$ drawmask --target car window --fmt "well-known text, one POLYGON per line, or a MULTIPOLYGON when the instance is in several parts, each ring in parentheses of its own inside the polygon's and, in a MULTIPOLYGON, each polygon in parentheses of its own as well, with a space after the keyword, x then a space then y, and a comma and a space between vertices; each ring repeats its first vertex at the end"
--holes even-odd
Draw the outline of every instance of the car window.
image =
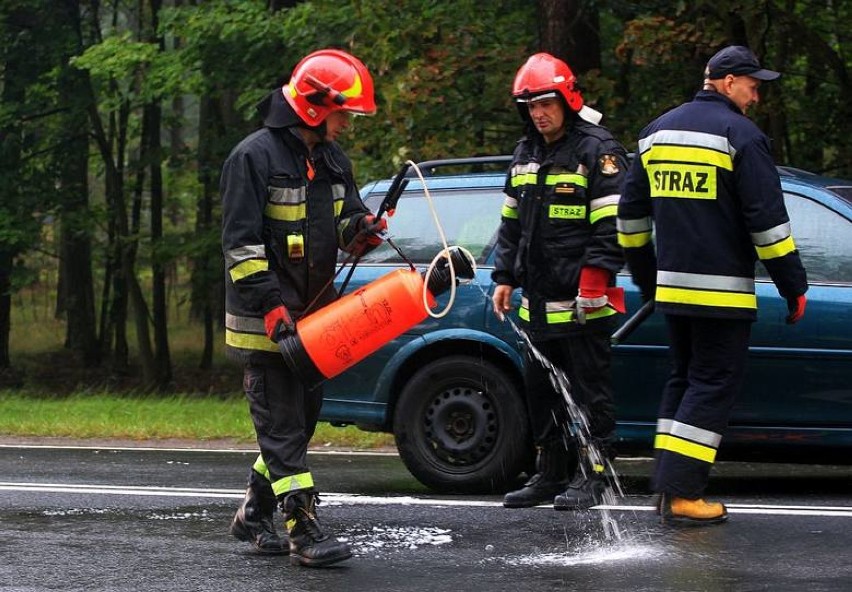
MULTIPOLYGON (((503 198, 502 189, 490 189, 444 190, 431 190, 430 194, 438 217, 449 245, 459 245, 469 250, 479 264, 483 262, 491 250, 500 220, 503 198)), ((428 203, 422 191, 406 191, 400 199, 394 215, 388 219, 389 236, 406 256, 416 263, 429 263, 442 248, 441 240, 428 203)), ((402 262, 401 256, 389 245, 385 243, 363 257, 361 262, 402 262)), ((374 212, 384 198, 383 193, 367 196, 364 202, 374 212)))
MULTIPOLYGON (((785 202, 791 221, 793 236, 807 274, 809 282, 852 283, 852 223, 827 207, 812 200, 796 194, 785 193, 785 202)), ((756 269, 759 278, 768 279, 768 275, 761 264, 756 269)))

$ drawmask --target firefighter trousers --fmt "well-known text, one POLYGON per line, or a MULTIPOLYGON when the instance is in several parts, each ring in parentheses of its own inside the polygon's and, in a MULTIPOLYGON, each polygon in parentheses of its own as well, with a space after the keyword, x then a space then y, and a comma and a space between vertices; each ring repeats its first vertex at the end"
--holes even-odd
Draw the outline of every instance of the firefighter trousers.
POLYGON ((244 391, 247 397, 260 451, 260 456, 254 466, 254 471, 266 477, 271 483, 273 491, 279 498, 288 492, 313 487, 313 479, 307 464, 307 449, 315 430, 322 404, 322 388, 307 389, 282 360, 281 363, 249 364, 244 368, 244 391))
POLYGON ((664 389, 658 416, 657 432, 655 440, 655 464, 652 487, 657 492, 696 500, 703 496, 722 436, 727 426, 731 409, 740 391, 745 371, 752 321, 703 318, 674 315, 666 315, 670 344, 669 348, 672 370, 664 389))
MULTIPOLYGON (((613 399, 610 368, 611 348, 608 330, 583 331, 555 339, 533 341, 533 346, 557 368, 562 370, 570 382, 571 397, 587 418, 591 437, 604 457, 612 458, 615 427, 615 408, 613 399)), ((562 439, 570 421, 564 395, 556 389, 551 381, 551 374, 528 350, 524 357, 524 376, 527 408, 530 419, 534 443, 539 447, 562 439)), ((601 329, 608 329, 610 323, 601 323, 601 329)))

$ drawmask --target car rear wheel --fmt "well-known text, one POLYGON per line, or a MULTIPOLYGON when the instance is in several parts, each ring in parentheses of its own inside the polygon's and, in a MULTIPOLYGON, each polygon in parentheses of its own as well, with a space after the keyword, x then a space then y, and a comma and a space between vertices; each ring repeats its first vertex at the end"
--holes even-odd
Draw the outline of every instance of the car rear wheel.
POLYGON ((437 491, 463 493, 489 493, 505 491, 509 485, 514 485, 519 474, 524 469, 531 447, 525 405, 514 383, 507 374, 486 360, 465 356, 453 356, 431 362, 416 372, 403 388, 394 415, 394 435, 400 455, 407 468, 420 482, 437 491))

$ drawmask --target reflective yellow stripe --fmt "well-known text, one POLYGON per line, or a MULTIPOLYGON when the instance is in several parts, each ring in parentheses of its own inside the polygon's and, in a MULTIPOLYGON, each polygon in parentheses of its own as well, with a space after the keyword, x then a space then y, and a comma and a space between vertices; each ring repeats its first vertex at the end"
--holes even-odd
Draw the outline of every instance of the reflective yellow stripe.
POLYGON ((592 468, 594 472, 599 474, 604 472, 605 471, 605 467, 603 465, 599 464, 594 464, 592 468))
POLYGON ((334 207, 334 212, 335 216, 339 216, 343 208, 343 200, 341 199, 339 200, 335 200, 333 205, 334 207))
POLYGON ((526 184, 534 185, 537 181, 537 173, 525 173, 512 176, 511 182, 511 186, 515 187, 526 184))
POLYGON ((717 450, 713 448, 684 440, 675 436, 664 434, 656 434, 654 448, 668 451, 709 463, 714 463, 717 450))
POLYGON ((594 224, 599 220, 606 217, 613 217, 617 215, 618 205, 613 205, 611 206, 606 206, 592 211, 590 215, 590 223, 594 224))
POLYGON ((758 257, 762 260, 777 258, 788 254, 796 250, 796 247, 792 236, 789 237, 773 245, 765 246, 755 246, 758 257))
POLYGON ((755 294, 750 294, 687 289, 658 286, 655 299, 659 302, 708 306, 753 309, 757 309, 757 300, 755 294))
POLYGON ((264 460, 259 454, 252 468, 257 472, 267 478, 267 480, 270 479, 270 474, 267 466, 264 460))
POLYGON ((550 174, 546 175, 545 182, 546 185, 555 185, 559 183, 571 183, 583 187, 588 187, 588 181, 586 177, 582 175, 574 173, 557 173, 555 174, 550 174))
POLYGON ((311 488, 315 485, 310 472, 307 472, 282 478, 272 483, 273 490, 276 496, 286 494, 293 491, 311 488))
POLYGON ((636 248, 641 247, 651 242, 652 233, 650 232, 645 232, 632 234, 618 233, 618 244, 624 248, 636 248))
MULTIPOLYGON (((565 311, 563 312, 556 312, 546 313, 546 320, 548 324, 557 324, 570 322, 574 322, 576 319, 576 315, 574 311, 565 311)), ((616 314, 618 312, 610 307, 604 307, 596 311, 586 314, 586 319, 589 320, 606 317, 616 314)))
POLYGON ((649 161, 678 162, 713 165, 731 171, 733 170, 733 160, 730 154, 710 149, 692 146, 662 145, 655 145, 642 155, 643 165, 647 168, 649 161))
POLYGON ((295 221, 304 219, 306 216, 306 208, 304 203, 296 205, 283 205, 267 203, 264 212, 267 217, 278 220, 287 221, 295 221))
POLYGON ((229 270, 229 273, 232 281, 235 282, 253 274, 268 270, 268 261, 265 259, 250 259, 238 264, 229 270))
POLYGON ((517 209, 504 205, 501 211, 501 216, 505 218, 512 219, 518 219, 519 217, 517 209))
POLYGON ((225 340, 226 344, 232 347, 243 349, 260 351, 279 352, 278 345, 274 343, 265 335, 234 332, 226 328, 225 333, 225 340))
MULTIPOLYGON (((576 316, 574 311, 561 311, 559 312, 549 312, 545 313, 545 317, 547 324, 560 324, 576 321, 576 316)), ((608 306, 588 314, 585 317, 590 320, 607 317, 618 313, 616 310, 608 306)), ((530 313, 528 307, 522 306, 519 309, 519 318, 528 322, 530 321, 530 313)))

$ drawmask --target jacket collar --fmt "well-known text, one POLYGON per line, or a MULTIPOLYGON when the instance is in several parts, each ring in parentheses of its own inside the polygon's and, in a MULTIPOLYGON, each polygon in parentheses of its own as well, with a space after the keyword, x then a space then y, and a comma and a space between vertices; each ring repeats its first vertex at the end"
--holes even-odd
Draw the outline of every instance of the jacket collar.
POLYGON ((734 102, 725 96, 715 91, 700 90, 695 96, 694 101, 699 102, 717 102, 723 104, 731 110, 740 115, 744 114, 734 102))

